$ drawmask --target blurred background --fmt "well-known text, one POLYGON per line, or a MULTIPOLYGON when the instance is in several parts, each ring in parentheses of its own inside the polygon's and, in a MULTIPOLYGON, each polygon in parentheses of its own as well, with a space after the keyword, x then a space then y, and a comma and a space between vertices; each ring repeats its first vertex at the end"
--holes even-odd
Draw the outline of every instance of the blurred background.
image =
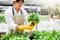
MULTIPOLYGON (((42 38, 43 37, 43 39, 41 39, 41 40, 45 40, 47 38, 47 40, 55 40, 54 38, 59 37, 56 40, 60 40, 60 0, 25 0, 25 2, 24 5, 22 6, 28 12, 28 15, 29 13, 38 13, 40 17, 40 22, 36 25, 33 30, 24 30, 29 32, 29 35, 32 34, 31 32, 35 30, 36 32, 33 32, 35 34, 31 36, 31 37, 33 36, 37 38, 42 38), (52 30, 57 30, 57 31, 50 32, 50 31, 52 31, 52 30), (42 31, 42 33, 39 32, 37 31, 36 30, 42 31), (44 31, 48 31, 50 33, 44 32, 44 31), (58 35, 57 37, 56 35, 58 35), (56 32, 59 31, 59 32, 56 32), (42 35, 41 34, 42 34, 42 35)), ((13 1, 12 0, 0 0, 0 40, 1 40, 1 36, 2 36, 2 34, 9 33, 11 31, 9 30, 10 27, 9 27, 9 25, 6 24, 6 20, 4 15, 4 11, 9 8, 8 8, 13 6, 13 1)), ((19 38, 19 36, 18 35, 21 35, 19 34, 16 36, 13 35, 13 36, 10 36, 10 38, 13 38, 12 40, 15 38, 19 38)), ((6 36, 4 35, 3 39, 5 37, 6 38, 6 37, 9 38, 9 37, 7 37, 7 36, 9 36, 9 35, 6 36)), ((24 39, 24 37, 26 38, 25 36, 20 37, 24 39)), ((38 40, 40 40, 40 39, 38 39, 38 40)), ((13 31, 12 31, 13 32, 13 31)), ((27 34, 27 33, 26 33, 27 34)), ((27 35, 26 35, 27 36, 27 35)), ((4 39, 5 40, 5 39, 4 39)), ((37 40, 37 39, 36 39, 37 40)))
MULTIPOLYGON (((41 30, 45 28, 39 29, 39 25, 40 27, 40 28, 44 26, 45 27, 49 27, 49 26, 54 28, 54 27, 58 28, 56 27, 60 27, 60 0, 25 0, 25 2, 23 6, 23 8, 29 13, 27 14, 32 13, 38 13, 40 16, 40 23, 38 25, 38 29, 41 30)), ((11 1, 13 0, 0 0, 0 15, 5 13, 3 12, 10 7, 12 7, 13 2, 11 1)), ((51 27, 50 30, 52 29, 51 27)), ((59 30, 60 30, 60 29, 59 28, 59 30)))
MULTIPOLYGON (((50 15, 52 19, 53 18, 60 18, 60 2, 59 4, 60 0, 25 0, 25 2, 23 6, 23 7, 28 13, 32 13, 30 12, 34 13, 32 12, 39 13, 41 15, 50 15)), ((4 12, 7 8, 11 7, 13 3, 12 0, 0 0, 0 12, 4 12)))

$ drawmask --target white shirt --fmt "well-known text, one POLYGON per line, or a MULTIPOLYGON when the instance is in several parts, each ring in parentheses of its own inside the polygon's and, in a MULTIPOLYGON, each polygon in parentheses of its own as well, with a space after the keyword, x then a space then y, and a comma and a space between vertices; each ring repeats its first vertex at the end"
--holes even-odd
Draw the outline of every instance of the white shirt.
MULTIPOLYGON (((12 7, 11 7, 5 11, 5 15, 6 21, 10 29, 11 29, 15 30, 17 25, 17 24, 14 23, 13 18, 13 14, 12 7)), ((24 16, 24 24, 28 23, 27 22, 27 12, 22 8, 21 7, 22 13, 24 16)), ((18 15, 21 14, 20 10, 19 10, 18 14, 14 8, 14 15, 18 15)))

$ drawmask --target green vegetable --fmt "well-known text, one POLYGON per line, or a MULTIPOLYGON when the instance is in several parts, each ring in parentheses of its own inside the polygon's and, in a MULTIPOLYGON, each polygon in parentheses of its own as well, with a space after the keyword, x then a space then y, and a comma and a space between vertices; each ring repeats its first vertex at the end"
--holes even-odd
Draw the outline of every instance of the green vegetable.
POLYGON ((16 34, 18 33, 12 34, 8 34, 2 35, 1 40, 29 40, 28 33, 27 32, 24 34, 16 34), (27 33, 27 34, 26 35, 26 33, 27 33))
POLYGON ((28 22, 33 21, 37 23, 35 24, 38 24, 40 20, 39 14, 30 13, 28 16, 28 22))
MULTIPOLYGON (((37 40, 60 40, 60 31, 53 30, 53 31, 48 32, 44 31, 40 31, 36 30, 37 31, 32 31, 32 33, 30 39, 37 40)), ((1 39, 4 40, 29 40, 29 36, 27 31, 25 34, 16 33, 14 34, 8 34, 2 35, 1 39)))
POLYGON ((1 23, 6 21, 4 15, 0 15, 0 21, 1 23))
POLYGON ((41 32, 37 30, 32 32, 32 36, 34 40, 55 40, 59 39, 60 40, 60 32, 55 30, 51 31, 52 32, 41 31, 41 32))

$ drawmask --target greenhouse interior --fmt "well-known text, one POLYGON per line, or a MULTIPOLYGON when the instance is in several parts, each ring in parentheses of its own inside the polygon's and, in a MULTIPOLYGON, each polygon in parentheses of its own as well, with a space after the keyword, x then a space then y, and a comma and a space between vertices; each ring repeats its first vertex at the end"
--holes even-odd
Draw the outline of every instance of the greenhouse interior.
POLYGON ((0 0, 0 40, 60 40, 60 0, 0 0))

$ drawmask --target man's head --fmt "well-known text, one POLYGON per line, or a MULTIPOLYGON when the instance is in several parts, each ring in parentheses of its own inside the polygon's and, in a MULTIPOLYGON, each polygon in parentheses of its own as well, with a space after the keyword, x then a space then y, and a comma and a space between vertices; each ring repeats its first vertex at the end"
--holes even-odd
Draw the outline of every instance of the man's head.
POLYGON ((17 9, 21 8, 22 4, 23 6, 24 0, 13 0, 13 7, 14 5, 17 9))

